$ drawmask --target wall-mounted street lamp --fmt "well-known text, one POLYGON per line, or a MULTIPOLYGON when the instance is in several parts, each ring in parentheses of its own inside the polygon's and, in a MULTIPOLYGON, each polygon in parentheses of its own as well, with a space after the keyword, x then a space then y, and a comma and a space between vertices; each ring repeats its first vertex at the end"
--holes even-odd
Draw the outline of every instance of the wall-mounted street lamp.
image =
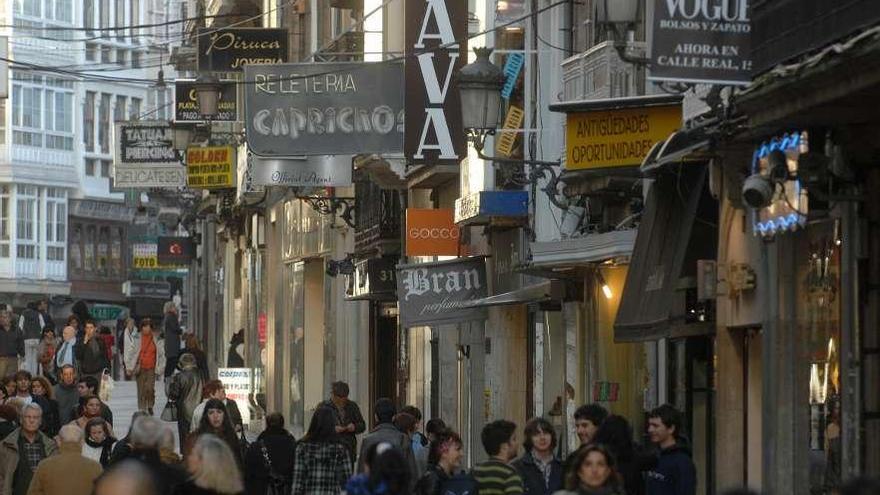
POLYGON ((596 26, 604 28, 606 33, 610 34, 616 50, 620 59, 631 64, 643 66, 650 64, 650 58, 629 55, 629 49, 634 42, 636 27, 639 21, 639 8, 640 0, 597 0, 596 5, 596 26))
POLYGON ((504 72, 489 60, 492 48, 475 48, 476 60, 462 68, 457 76, 461 98, 463 126, 473 144, 478 156, 497 165, 526 165, 530 166, 528 174, 521 172, 513 174, 512 182, 521 187, 545 177, 549 180, 542 189, 548 196, 552 204, 563 210, 568 209, 568 204, 559 192, 558 186, 560 178, 556 168, 561 165, 561 161, 544 161, 524 159, 516 159, 487 156, 483 152, 487 136, 495 133, 499 123, 502 105, 501 91, 504 83, 504 72))
POLYGON ((219 104, 222 88, 219 80, 214 76, 210 74, 202 74, 196 80, 194 84, 194 89, 198 103, 201 116, 208 120, 216 116, 219 112, 219 104))

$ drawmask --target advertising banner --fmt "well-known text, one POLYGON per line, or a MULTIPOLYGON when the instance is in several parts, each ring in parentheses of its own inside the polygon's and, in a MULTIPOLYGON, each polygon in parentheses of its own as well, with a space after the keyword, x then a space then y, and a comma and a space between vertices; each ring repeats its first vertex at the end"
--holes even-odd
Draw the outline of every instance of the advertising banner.
POLYGON ((466 155, 466 141, 462 123, 460 96, 455 75, 467 63, 468 3, 456 0, 405 0, 406 108, 405 141, 404 154, 409 162, 415 164, 458 164, 466 155))
POLYGON ((164 264, 187 264, 195 257, 195 246, 191 237, 159 237, 158 242, 157 255, 159 263, 164 264))
POLYGON ((248 156, 249 164, 248 176, 252 186, 285 186, 308 187, 343 187, 352 185, 352 155, 320 155, 305 157, 288 157, 268 158, 252 155, 248 156))
POLYGON ((567 170, 595 169, 632 166, 639 166, 655 143, 667 139, 669 135, 681 127, 682 119, 681 104, 585 112, 572 112, 567 114, 566 135, 566 149, 567 155, 565 166, 567 170))
POLYGON ((454 209, 419 209, 407 208, 406 213, 406 256, 431 256, 450 255, 455 256, 459 255, 459 228, 454 222, 454 209))
POLYGON ((227 400, 234 400, 241 414, 242 420, 245 425, 250 424, 250 413, 249 398, 253 391, 253 386, 251 372, 251 368, 218 368, 218 378, 223 384, 226 394, 227 400))
POLYGON ((254 83, 245 86, 246 131, 249 148, 253 154, 267 157, 375 153, 400 153, 403 148, 403 69, 401 64, 357 63, 310 63, 264 66, 248 66, 245 70, 245 79, 254 83))
POLYGON ((279 64, 288 61, 288 35, 286 29, 266 28, 203 28, 198 30, 198 72, 241 72, 246 65, 257 64, 279 64))
MULTIPOLYGON (((195 90, 195 80, 175 80, 175 114, 174 121, 179 122, 203 122, 195 90)), ((236 121, 238 117, 237 94, 237 88, 234 81, 220 81, 221 91, 218 107, 218 114, 212 117, 210 121, 236 121)))
POLYGON ((745 85, 751 82, 752 62, 750 50, 751 26, 749 16, 749 0, 732 0, 720 2, 708 2, 704 0, 655 0, 651 63, 649 75, 649 80, 712 84, 745 85))
POLYGON ((168 121, 133 121, 131 122, 118 122, 114 128, 116 144, 113 169, 114 187, 125 188, 167 187, 174 188, 186 186, 186 174, 178 153, 173 146, 173 131, 168 121))
POLYGON ((160 263, 158 257, 158 245, 155 243, 136 243, 132 245, 132 268, 136 270, 175 270, 182 267, 178 264, 174 264, 160 263))
POLYGON ((233 188, 235 184, 233 175, 235 152, 231 146, 214 146, 210 147, 191 147, 187 149, 187 183, 189 187, 199 189, 210 189, 233 188))
POLYGON ((462 303, 486 297, 488 292, 485 263, 485 257, 473 257, 423 264, 397 265, 397 292, 399 304, 401 325, 405 327, 422 326, 435 326, 468 321, 486 319, 485 308, 463 308, 462 303))

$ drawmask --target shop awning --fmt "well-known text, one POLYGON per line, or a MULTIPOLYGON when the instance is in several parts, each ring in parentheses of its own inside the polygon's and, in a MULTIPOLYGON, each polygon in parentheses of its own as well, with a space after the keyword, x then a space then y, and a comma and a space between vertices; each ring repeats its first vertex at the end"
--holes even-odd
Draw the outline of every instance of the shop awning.
POLYGON ((693 307, 688 305, 688 291, 695 288, 696 263, 697 259, 714 259, 717 251, 717 203, 709 193, 707 185, 708 170, 705 164, 679 164, 660 169, 649 192, 615 323, 615 341, 624 342, 655 340, 661 338, 710 333, 715 326, 699 321, 699 314, 689 313, 693 307))
POLYGON ((512 291, 466 302, 461 306, 470 308, 521 304, 538 303, 553 300, 562 300, 564 296, 564 282, 557 280, 547 280, 535 284, 526 286, 512 291))
POLYGON ((666 140, 655 143, 643 161, 640 170, 643 176, 655 176, 665 165, 686 161, 700 160, 704 158, 701 153, 707 151, 710 146, 710 138, 709 133, 713 123, 690 129, 682 129, 671 134, 666 140))

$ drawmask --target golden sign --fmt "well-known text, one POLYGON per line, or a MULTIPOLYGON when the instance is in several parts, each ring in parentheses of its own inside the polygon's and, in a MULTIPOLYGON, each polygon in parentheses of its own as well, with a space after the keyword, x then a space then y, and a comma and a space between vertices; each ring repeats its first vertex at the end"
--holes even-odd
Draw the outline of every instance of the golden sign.
POLYGON ((187 167, 187 183, 189 187, 205 189, 226 188, 234 187, 233 171, 234 151, 231 146, 215 146, 213 147, 191 147, 187 149, 186 161, 187 167))
POLYGON ((566 145, 567 159, 565 168, 569 170, 596 169, 618 167, 639 166, 655 143, 667 139, 669 135, 681 127, 682 113, 680 105, 660 106, 587 112, 573 112, 567 114, 566 145))

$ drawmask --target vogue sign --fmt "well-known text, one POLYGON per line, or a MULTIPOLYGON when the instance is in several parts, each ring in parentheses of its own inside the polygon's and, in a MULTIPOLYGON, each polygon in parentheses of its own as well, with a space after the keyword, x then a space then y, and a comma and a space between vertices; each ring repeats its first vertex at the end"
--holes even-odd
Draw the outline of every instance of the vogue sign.
POLYGON ((423 326, 434 326, 481 319, 485 318, 485 308, 464 308, 463 304, 470 301, 487 297, 487 283, 484 257, 473 257, 425 264, 399 265, 397 269, 397 291, 402 327, 423 326))
POLYGON ((406 212, 406 256, 435 256, 448 255, 457 256, 459 252, 459 230, 454 221, 454 211, 450 209, 416 209, 408 208, 406 212))
POLYGON ((451 0, 406 0, 406 88, 405 155, 413 163, 420 164, 457 163, 466 155, 466 142, 461 120, 460 96, 454 76, 467 61, 467 2, 451 0))

